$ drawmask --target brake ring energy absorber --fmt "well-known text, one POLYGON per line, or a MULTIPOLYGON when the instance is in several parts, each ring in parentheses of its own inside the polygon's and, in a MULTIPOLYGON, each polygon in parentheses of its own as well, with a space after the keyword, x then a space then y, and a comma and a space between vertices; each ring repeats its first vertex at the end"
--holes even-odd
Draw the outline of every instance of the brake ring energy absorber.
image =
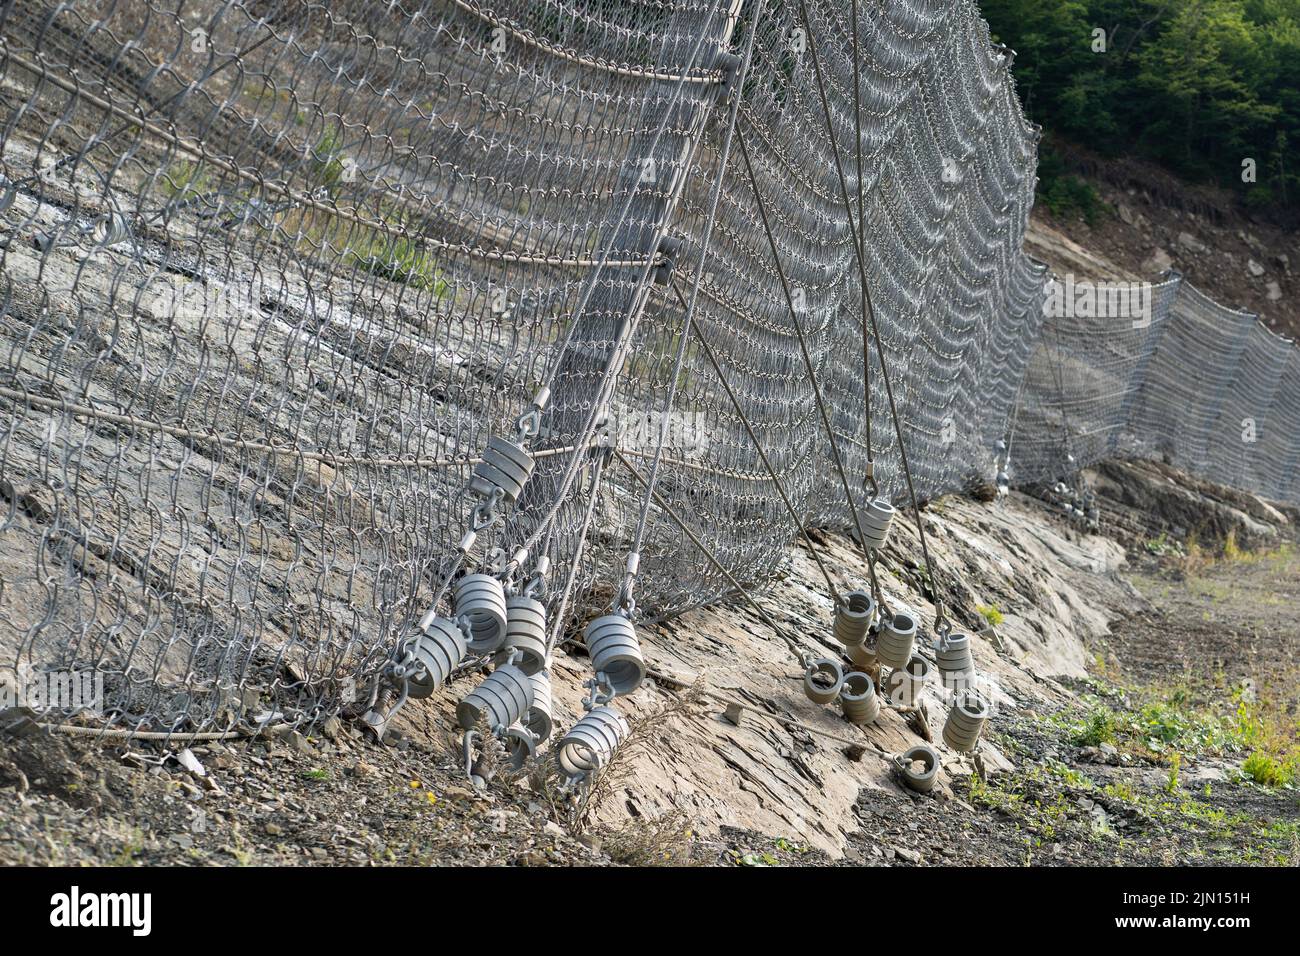
POLYGON ((457 622, 436 615, 436 610, 431 610, 420 623, 421 634, 413 641, 409 648, 421 670, 409 680, 409 696, 416 699, 427 698, 445 683, 452 671, 464 658, 467 652, 467 642, 461 626, 457 622))
POLYGON ((848 647, 861 646, 866 639, 869 629, 874 622, 877 610, 876 603, 871 594, 865 591, 852 591, 844 595, 841 603, 837 604, 834 611, 833 634, 836 640, 848 647))
POLYGON ((840 693, 840 701, 843 714, 850 723, 860 726, 864 726, 875 721, 881 712, 881 702, 871 679, 866 673, 852 672, 845 675, 840 693))
POLYGON ((969 636, 963 633, 951 634, 940 632, 935 647, 935 657, 942 685, 949 690, 959 690, 970 685, 975 671, 969 636))
POLYGON ((478 654, 492 653, 500 648, 506 640, 507 610, 504 588, 501 581, 492 575, 479 573, 464 576, 456 583, 454 601, 456 617, 468 619, 469 651, 478 654))
POLYGON ((931 672, 931 667, 928 661, 915 653, 903 667, 892 669, 885 680, 885 692, 891 703, 904 706, 915 706, 928 679, 931 672))
POLYGON ((906 665, 911 656, 918 624, 916 616, 908 608, 899 608, 890 616, 881 622, 876 647, 876 658, 881 664, 893 668, 900 668, 906 665))
POLYGON ((457 705, 456 712, 458 724, 467 731, 477 728, 481 721, 486 721, 487 728, 494 733, 500 733, 513 725, 526 714, 533 702, 533 688, 528 676, 513 664, 507 663, 497 668, 457 705))
POLYGON ((863 545, 867 550, 873 551, 878 550, 884 546, 893 519, 896 512, 892 505, 886 500, 882 498, 875 498, 868 504, 862 519, 862 525, 864 538, 863 545))
POLYGON ((969 752, 975 749, 991 709, 987 701, 977 693, 968 690, 961 693, 954 699, 944 726, 942 735, 945 743, 951 748, 960 752, 969 752))
POLYGON ((631 693, 640 686, 646 675, 646 667, 632 621, 625 614, 615 612, 592 620, 585 628, 584 639, 594 672, 605 675, 607 684, 615 696, 631 693))
POLYGON ((804 687, 806 696, 815 703, 823 705, 833 702, 840 693, 845 678, 840 663, 827 657, 810 661, 807 666, 804 677, 804 687))
POLYGON ((584 780, 593 772, 607 766, 617 748, 630 731, 628 723, 614 708, 602 705, 592 709, 561 738, 556 749, 556 761, 562 773, 572 781, 584 780))

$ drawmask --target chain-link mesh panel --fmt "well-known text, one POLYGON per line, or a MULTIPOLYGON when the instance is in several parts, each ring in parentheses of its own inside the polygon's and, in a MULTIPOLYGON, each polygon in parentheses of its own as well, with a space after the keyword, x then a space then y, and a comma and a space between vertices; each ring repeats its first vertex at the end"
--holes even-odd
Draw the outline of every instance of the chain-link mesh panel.
POLYGON ((1043 475, 1133 444, 1284 498, 1296 496, 1296 359, 1248 322, 1217 323, 1213 306, 1169 283, 1150 327, 1107 338, 1082 323, 1052 321, 1040 341, 1046 273, 1020 249, 1033 198, 1036 133, 1023 119, 1003 52, 968 0, 733 0, 342 2, 224 0, 27 3, 0 6, 0 493, 0 654, 19 672, 73 670, 101 675, 109 725, 192 732, 272 715, 307 721, 368 697, 382 665, 429 607, 443 607, 453 574, 500 567, 496 551, 547 557, 551 637, 628 593, 623 560, 642 529, 635 597, 641 610, 667 614, 718 599, 731 585, 692 536, 741 582, 761 581, 778 567, 795 528, 748 431, 752 428, 793 505, 810 520, 845 527, 848 511, 818 401, 821 396, 857 503, 870 459, 887 496, 906 488, 892 412, 896 407, 918 494, 933 495, 995 472, 994 443, 1010 433, 1017 478, 1043 475), (529 446, 533 477, 461 555, 478 496, 469 482, 490 441, 522 435, 520 418, 539 395, 550 395, 529 446), (1222 428, 1259 402, 1258 445, 1240 449, 1222 428), (652 503, 623 460, 656 483, 652 503), (714 353, 738 411, 704 350, 714 353))

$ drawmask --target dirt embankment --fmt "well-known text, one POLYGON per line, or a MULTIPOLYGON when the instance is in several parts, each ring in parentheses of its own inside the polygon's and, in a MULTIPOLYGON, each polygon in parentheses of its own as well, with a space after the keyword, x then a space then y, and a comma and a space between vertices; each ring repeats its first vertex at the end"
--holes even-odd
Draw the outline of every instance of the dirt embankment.
MULTIPOLYGON (((977 760, 951 751, 938 739, 949 697, 933 683, 922 697, 920 716, 887 711, 865 731, 803 697, 798 671, 776 634, 739 605, 692 612, 644 635, 654 680, 620 704, 637 728, 615 765, 582 805, 568 802, 544 773, 498 778, 486 794, 473 791, 459 765, 450 712, 474 678, 403 711, 391 746, 378 748, 347 724, 331 720, 308 735, 195 745, 196 764, 149 744, 116 745, 34 731, 0 740, 0 859, 7 862, 256 863, 360 864, 427 863, 587 864, 689 862, 759 864, 1294 862, 1300 809, 1285 777, 1296 769, 1295 667, 1300 561, 1285 547, 1293 528, 1289 517, 1253 499, 1209 490, 1148 464, 1102 468, 1096 481, 1115 536, 1081 534, 1040 502, 1017 495, 988 505, 952 496, 923 512, 940 588, 974 639, 975 657, 997 707, 977 760), (930 736, 945 762, 936 792, 922 798, 900 787, 889 758, 930 736), (1188 506, 1223 523, 1197 539, 1182 516, 1188 506), (728 701, 748 705, 737 725, 721 716, 728 701), (1248 533, 1264 558, 1237 554, 1248 533), (1267 779, 1270 759, 1282 776, 1258 784, 1243 766, 1267 779)), ((763 606, 820 653, 838 653, 830 637, 830 598, 808 552, 795 549, 783 580, 758 594, 763 606)), ((931 580, 916 563, 916 531, 901 521, 882 565, 884 590, 931 621, 931 580)), ((560 726, 578 717, 587 661, 573 648, 555 662, 560 726)), ((848 541, 819 536, 838 587, 861 585, 861 562, 848 541)))

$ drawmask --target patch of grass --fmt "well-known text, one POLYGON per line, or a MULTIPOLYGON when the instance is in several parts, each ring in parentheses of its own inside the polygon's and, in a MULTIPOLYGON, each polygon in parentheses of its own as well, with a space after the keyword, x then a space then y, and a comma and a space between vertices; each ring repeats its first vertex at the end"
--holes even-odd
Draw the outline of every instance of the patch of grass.
POLYGON ((1004 615, 996 605, 977 605, 976 609, 981 616, 987 621, 989 625, 996 628, 1002 624, 1004 620, 1004 615))
POLYGON ((200 195, 213 189, 215 182, 210 168, 200 162, 182 161, 170 165, 163 175, 160 185, 162 193, 170 199, 181 201, 200 195))
POLYGON ((314 768, 304 771, 301 775, 303 779, 315 781, 324 781, 330 779, 330 775, 329 771, 323 768, 314 768))
POLYGON ((441 298, 447 290, 447 282, 440 277, 435 259, 418 243, 404 237, 389 237, 376 232, 368 235, 363 242, 346 248, 346 261, 371 274, 419 289, 431 289, 437 298, 441 298))

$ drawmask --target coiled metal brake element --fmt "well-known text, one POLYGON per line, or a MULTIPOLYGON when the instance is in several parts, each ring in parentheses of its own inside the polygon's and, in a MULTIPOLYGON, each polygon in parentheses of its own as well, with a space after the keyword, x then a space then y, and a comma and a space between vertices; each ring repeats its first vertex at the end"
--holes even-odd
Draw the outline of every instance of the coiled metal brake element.
POLYGON ((927 660, 914 654, 902 668, 895 668, 890 671, 884 682, 885 693, 891 703, 906 706, 915 706, 918 701, 931 672, 931 666, 927 660))
POLYGON ((561 739, 556 749, 556 761, 561 772, 572 781, 585 780, 591 773, 608 765, 620 743, 624 740, 630 731, 627 721, 614 708, 607 706, 599 706, 594 708, 576 724, 561 739))
POLYGON ((965 691, 957 695, 951 707, 943 729, 943 740, 949 747, 960 752, 969 752, 975 749, 991 710, 987 701, 974 691, 965 691))
POLYGON ((492 436, 482 452, 481 461, 474 466, 470 483, 470 490, 481 497, 490 499, 499 488, 505 500, 512 503, 517 500, 534 467, 534 460, 522 444, 500 436, 492 436))
POLYGON ((456 714, 458 723, 464 730, 474 730, 483 721, 492 733, 499 735, 516 723, 527 713, 533 702, 533 687, 528 676, 515 665, 507 663, 497 668, 457 705, 456 714))
POLYGON ((514 654, 516 665, 526 674, 532 676, 545 669, 547 653, 546 610, 542 602, 524 594, 517 594, 507 598, 505 603, 507 620, 504 641, 505 650, 514 654))
POLYGON ((962 633, 955 634, 941 634, 936 642, 935 657, 942 685, 949 690, 960 690, 968 687, 974 677, 975 669, 969 636, 962 633))
POLYGON ((901 608, 881 622, 876 645, 876 658, 881 664, 893 668, 900 668, 906 665, 911 656, 918 625, 916 617, 909 609, 901 608))
POLYGON ((941 764, 938 753, 931 746, 920 744, 909 749, 895 759, 895 764, 898 768, 906 785, 914 791, 921 793, 930 792, 934 787, 941 764), (919 763, 920 767, 915 766, 919 763))
POLYGON ((501 648, 506 641, 507 611, 506 598, 502 582, 492 575, 479 573, 464 576, 455 584, 454 601, 456 616, 468 620, 469 638, 469 650, 477 654, 492 653, 501 648))
POLYGON ((629 618, 618 612, 594 619, 585 627, 584 638, 594 672, 605 675, 605 682, 615 696, 631 693, 641 685, 646 675, 646 668, 633 623, 629 618))
POLYGON ((444 684, 454 669, 466 656, 468 645, 463 629, 458 622, 437 615, 431 610, 421 622, 419 635, 408 646, 408 650, 413 656, 413 663, 419 668, 409 678, 408 688, 410 696, 417 699, 427 698, 444 684))
POLYGON ((806 696, 815 703, 822 705, 831 703, 839 695, 845 680, 841 665, 837 661, 827 658, 812 660, 808 665, 804 677, 804 687, 806 696))
POLYGON ((859 672, 851 672, 845 676, 840 693, 840 703, 843 714, 849 722, 859 726, 870 724, 877 719, 881 711, 881 702, 869 675, 859 672))
POLYGON ((896 512, 892 505, 886 500, 882 498, 875 498, 868 505, 862 517, 862 529, 864 537, 863 546, 869 550, 877 550, 883 547, 886 541, 891 524, 896 512))
POLYGON ((836 605, 834 613, 833 634, 836 640, 848 647, 862 645, 866 639, 869 629, 875 621, 877 610, 876 602, 870 593, 863 591, 853 591, 843 595, 843 601, 836 605))

